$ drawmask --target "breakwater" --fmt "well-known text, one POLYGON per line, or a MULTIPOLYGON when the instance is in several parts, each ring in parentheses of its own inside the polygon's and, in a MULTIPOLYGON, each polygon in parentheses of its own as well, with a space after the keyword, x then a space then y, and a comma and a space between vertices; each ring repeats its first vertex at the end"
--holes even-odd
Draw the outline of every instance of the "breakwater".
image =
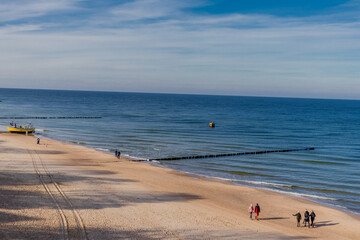
POLYGON ((98 116, 31 116, 29 117, 0 117, 0 119, 99 119, 103 117, 98 116))
POLYGON ((265 153, 274 153, 278 152, 279 153, 284 152, 303 151, 315 150, 315 148, 313 147, 308 147, 310 148, 294 149, 272 150, 257 151, 249 152, 230 153, 224 154, 219 154, 201 155, 189 156, 177 157, 163 158, 159 158, 149 159, 149 161, 170 161, 177 160, 190 159, 209 158, 214 158, 231 156, 244 155, 267 154, 265 153))

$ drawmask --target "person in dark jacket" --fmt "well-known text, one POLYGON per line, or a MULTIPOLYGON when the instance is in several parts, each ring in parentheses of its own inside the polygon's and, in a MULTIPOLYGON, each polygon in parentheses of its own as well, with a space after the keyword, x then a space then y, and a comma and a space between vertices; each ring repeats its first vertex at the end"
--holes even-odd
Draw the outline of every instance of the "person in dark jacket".
POLYGON ((297 227, 300 227, 300 221, 302 217, 300 211, 299 211, 295 214, 292 215, 295 216, 296 216, 297 223, 297 227))
POLYGON ((309 213, 307 209, 306 210, 304 214, 304 223, 306 228, 306 223, 308 223, 308 227, 310 228, 309 217, 309 213))
POLYGON ((314 227, 314 220, 316 216, 316 215, 313 210, 312 210, 310 214, 311 226, 314 227))
POLYGON ((118 150, 115 150, 115 157, 119 156, 118 155, 118 150))
POLYGON ((121 152, 119 150, 117 153, 117 158, 120 158, 121 152))
POLYGON ((258 218, 260 211, 260 207, 258 203, 257 203, 254 209, 254 211, 256 215, 256 220, 260 220, 258 218))
POLYGON ((37 144, 40 144, 40 138, 37 138, 37 144))

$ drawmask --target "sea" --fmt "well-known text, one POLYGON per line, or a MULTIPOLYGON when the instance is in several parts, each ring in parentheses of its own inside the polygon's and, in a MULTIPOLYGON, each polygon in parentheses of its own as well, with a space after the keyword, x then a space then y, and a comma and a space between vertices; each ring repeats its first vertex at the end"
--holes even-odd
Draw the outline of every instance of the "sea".
POLYGON ((243 155, 213 158, 186 159, 173 161, 157 161, 152 164, 181 171, 197 176, 219 179, 237 184, 267 189, 281 193, 304 198, 360 215, 360 100, 346 100, 255 97, 141 93, 78 91, 10 89, 0 89, 0 130, 5 131, 10 122, 21 124, 32 123, 36 128, 36 135, 41 138, 47 138, 85 146, 111 154, 117 149, 121 151, 122 155, 137 160, 190 156, 288 149, 315 148, 311 151, 281 152, 251 155, 243 155), (210 129, 209 122, 214 122, 216 127, 210 129))

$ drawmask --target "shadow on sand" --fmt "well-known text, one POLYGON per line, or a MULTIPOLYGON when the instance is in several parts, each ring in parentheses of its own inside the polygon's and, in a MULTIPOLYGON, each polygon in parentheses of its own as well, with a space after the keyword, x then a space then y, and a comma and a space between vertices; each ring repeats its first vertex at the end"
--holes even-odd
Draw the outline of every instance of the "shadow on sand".
MULTIPOLYGON (((72 175, 68 173, 66 174, 57 173, 52 175, 56 183, 61 186, 66 193, 66 187, 71 185, 73 194, 68 196, 71 200, 71 202, 76 209, 94 209, 115 208, 142 203, 180 202, 183 202, 202 199, 203 198, 197 195, 178 192, 128 191, 130 190, 123 191, 119 186, 129 182, 136 182, 136 180, 106 177, 79 176, 75 173, 72 175), (74 189, 80 183, 86 186, 86 189, 74 189), (94 189, 94 185, 102 186, 94 189)), ((55 204, 51 201, 50 197, 44 190, 40 182, 38 175, 34 173, 12 173, 0 171, 0 209, 16 210, 40 208, 49 208, 56 209, 55 204)), ((43 178, 47 184, 52 185, 52 180, 47 175, 43 175, 43 178)), ((105 174, 112 175, 112 171, 104 171, 100 174, 105 174)), ((96 171, 98 174, 100 171, 96 171)))
POLYGON ((266 218, 259 218, 259 220, 276 220, 289 219, 289 217, 270 217, 266 218))
POLYGON ((0 224, 9 223, 11 223, 21 221, 31 221, 40 220, 40 218, 32 217, 25 216, 16 214, 8 213, 0 211, 0 224))
POLYGON ((327 221, 315 222, 314 223, 314 228, 329 226, 332 226, 340 224, 335 222, 334 222, 330 220, 327 221))

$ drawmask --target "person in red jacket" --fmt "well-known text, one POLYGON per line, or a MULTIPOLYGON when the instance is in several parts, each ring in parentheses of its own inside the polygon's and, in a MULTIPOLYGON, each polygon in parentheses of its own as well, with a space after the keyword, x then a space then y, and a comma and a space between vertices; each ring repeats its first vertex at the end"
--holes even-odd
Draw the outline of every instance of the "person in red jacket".
POLYGON ((255 207, 254 211, 256 215, 256 219, 259 220, 258 218, 260 211, 260 207, 258 203, 257 203, 255 207))

